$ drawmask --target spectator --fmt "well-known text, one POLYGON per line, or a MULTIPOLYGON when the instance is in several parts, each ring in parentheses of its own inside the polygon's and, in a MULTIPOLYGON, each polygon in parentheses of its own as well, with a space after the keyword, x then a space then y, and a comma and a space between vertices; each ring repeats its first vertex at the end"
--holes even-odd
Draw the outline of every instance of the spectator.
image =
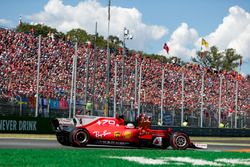
MULTIPOLYGON (((157 59, 147 58, 140 55, 131 54, 125 57, 124 94, 123 100, 125 104, 130 104, 134 96, 135 82, 135 60, 138 59, 138 67, 142 66, 142 85, 141 89, 144 90, 141 100, 142 104, 161 105, 161 82, 162 68, 165 68, 164 97, 164 106, 169 110, 181 109, 181 92, 182 94, 181 84, 182 72, 185 76, 184 105, 188 111, 199 112, 201 101, 200 94, 202 73, 205 72, 204 85, 204 108, 208 109, 212 112, 207 112, 207 116, 213 116, 216 120, 216 109, 218 108, 220 75, 224 77, 222 85, 222 110, 224 111, 222 117, 225 120, 230 113, 228 112, 230 108, 234 109, 235 99, 235 82, 238 74, 233 72, 227 72, 223 71, 215 72, 206 68, 203 68, 195 64, 188 64, 183 67, 169 63, 163 63, 157 59)), ((33 33, 29 34, 20 33, 9 30, 0 30, 0 92, 2 97, 11 98, 18 96, 29 98, 36 94, 36 86, 38 38, 33 33)), ((50 37, 43 37, 41 44, 40 83, 39 94, 44 97, 60 101, 60 106, 64 108, 68 108, 67 101, 70 96, 72 68, 74 50, 74 46, 72 42, 59 39, 53 39, 50 37)), ((78 51, 77 74, 77 78, 76 87, 77 99, 82 99, 86 93, 88 98, 94 96, 95 102, 95 107, 102 108, 106 98, 106 84, 107 80, 106 69, 106 50, 96 49, 95 55, 92 48, 88 48, 84 45, 79 45, 78 51), (89 58, 89 83, 87 91, 85 93, 86 83, 86 63, 89 58), (96 58, 95 86, 93 84, 94 80, 94 54, 96 58), (95 90, 92 96, 92 88, 95 90)), ((250 101, 250 79, 242 77, 238 81, 239 85, 238 100, 238 109, 243 113, 250 113, 250 109, 249 105, 250 101)), ((122 55, 116 55, 114 51, 111 55, 111 67, 110 71, 111 77, 110 82, 110 90, 107 95, 112 98, 114 95, 114 73, 115 61, 118 61, 117 88, 117 102, 121 102, 121 87, 122 55)))
POLYGON ((86 115, 91 115, 91 112, 93 105, 91 102, 92 101, 88 101, 86 105, 86 115))
POLYGON ((188 120, 186 119, 182 124, 183 127, 188 127, 188 120))

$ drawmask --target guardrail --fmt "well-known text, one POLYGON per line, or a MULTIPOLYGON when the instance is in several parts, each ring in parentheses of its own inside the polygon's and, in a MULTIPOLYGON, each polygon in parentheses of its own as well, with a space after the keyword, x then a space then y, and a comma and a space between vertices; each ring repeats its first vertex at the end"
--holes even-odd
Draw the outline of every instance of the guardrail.
POLYGON ((51 123, 51 119, 47 118, 43 118, 23 117, 0 117, 0 133, 15 133, 34 134, 50 134, 54 133, 54 131, 51 123))

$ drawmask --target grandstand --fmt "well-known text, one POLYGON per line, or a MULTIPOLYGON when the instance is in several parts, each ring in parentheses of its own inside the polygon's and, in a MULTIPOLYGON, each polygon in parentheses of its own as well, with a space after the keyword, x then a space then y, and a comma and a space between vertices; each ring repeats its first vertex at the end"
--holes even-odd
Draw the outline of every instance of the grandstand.
MULTIPOLYGON (((134 120, 136 111, 136 106, 134 101, 135 91, 135 61, 138 60, 138 64, 142 67, 142 74, 141 111, 146 113, 152 116, 155 125, 160 117, 161 91, 161 81, 162 69, 165 69, 164 99, 163 102, 165 124, 169 124, 173 126, 179 126, 180 122, 182 79, 182 73, 184 73, 184 81, 185 85, 184 94, 184 117, 189 120, 190 126, 199 127, 201 102, 201 80, 203 72, 204 74, 204 92, 203 96, 204 118, 204 127, 217 127, 218 123, 218 106, 219 96, 220 76, 223 76, 222 91, 222 103, 221 114, 222 122, 231 128, 234 123, 235 97, 236 81, 237 79, 239 87, 238 98, 238 127, 245 128, 250 128, 250 78, 238 77, 239 74, 233 71, 229 72, 222 71, 218 72, 212 71, 195 64, 188 64, 184 67, 169 63, 163 63, 158 59, 154 59, 137 54, 133 54, 125 57, 125 83, 124 96, 123 100, 125 104, 124 113, 127 119, 134 120)), ((37 62, 38 38, 31 33, 29 34, 20 33, 6 29, 0 29, 0 112, 2 116, 8 115, 29 116, 35 116, 35 105, 37 62)), ((39 117, 68 117, 68 112, 71 84, 71 79, 74 48, 72 41, 43 37, 41 45, 40 84, 39 117)), ((95 55, 93 49, 81 44, 78 48, 77 80, 76 85, 77 112, 83 112, 86 101, 91 99, 94 95, 94 115, 103 115, 106 85, 106 51, 101 48, 97 49, 95 55), (97 62, 95 92, 92 94, 94 70, 94 55, 96 56, 97 62), (89 76, 87 93, 85 92, 86 82, 87 59, 89 59, 89 76), (84 98, 86 94, 87 99, 84 98)), ((117 95, 117 104, 121 102, 122 55, 111 53, 111 73, 109 97, 110 97, 110 107, 108 115, 111 115, 113 110, 112 100, 114 95, 114 82, 115 62, 118 62, 117 95)), ((117 105, 117 110, 120 110, 119 105, 117 105)))

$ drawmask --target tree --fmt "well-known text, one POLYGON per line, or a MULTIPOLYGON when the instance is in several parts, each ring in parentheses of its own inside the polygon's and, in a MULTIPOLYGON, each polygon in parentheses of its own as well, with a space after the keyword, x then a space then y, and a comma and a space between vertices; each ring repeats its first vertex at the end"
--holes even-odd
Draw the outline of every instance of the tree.
POLYGON ((239 60, 240 60, 242 56, 238 54, 237 54, 235 49, 229 48, 231 49, 226 49, 224 53, 223 51, 224 57, 223 55, 222 68, 223 70, 230 71, 234 70, 240 65, 239 60))
POLYGON ((35 33, 33 34, 37 36, 39 35, 46 36, 50 33, 52 33, 58 36, 62 36, 62 34, 57 32, 57 30, 48 26, 40 24, 33 25, 26 23, 22 23, 22 25, 18 25, 16 29, 17 32, 31 33, 35 33))
POLYGON ((79 29, 73 29, 67 32, 66 35, 67 39, 72 40, 70 41, 75 41, 79 43, 85 43, 89 40, 90 40, 88 35, 86 31, 78 28, 79 29))
POLYGON ((122 41, 118 39, 120 38, 116 37, 118 36, 114 36, 110 35, 109 37, 110 43, 110 48, 117 51, 122 44, 122 41))
POLYGON ((222 65, 222 59, 223 55, 222 54, 218 52, 218 48, 216 46, 212 46, 210 49, 210 51, 198 51, 197 53, 197 57, 193 58, 192 57, 192 61, 199 64, 200 66, 205 67, 214 68, 212 69, 220 70, 220 69, 222 65))
POLYGON ((197 56, 192 58, 192 60, 193 62, 198 64, 203 67, 210 67, 210 56, 209 58, 208 53, 207 51, 203 52, 202 51, 198 51, 196 52, 197 56))
POLYGON ((222 64, 223 54, 221 53, 219 53, 218 48, 216 46, 212 46, 210 49, 209 55, 211 58, 210 68, 216 69, 218 72, 221 68, 222 64))
POLYGON ((216 71, 223 70, 230 71, 235 69, 235 68, 239 66, 239 64, 238 60, 242 59, 241 58, 241 55, 237 54, 236 53, 235 49, 229 48, 231 49, 227 49, 223 52, 219 52, 218 48, 216 46, 212 46, 209 51, 198 51, 197 53, 197 57, 193 58, 192 57, 192 61, 198 64, 203 67, 209 67, 207 68, 218 70, 216 71))

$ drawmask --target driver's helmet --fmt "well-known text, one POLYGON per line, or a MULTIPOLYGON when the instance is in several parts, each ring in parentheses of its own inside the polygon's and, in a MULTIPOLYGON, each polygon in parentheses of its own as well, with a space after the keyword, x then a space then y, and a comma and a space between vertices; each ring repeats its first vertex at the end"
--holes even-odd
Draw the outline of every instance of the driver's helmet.
POLYGON ((125 126, 128 128, 135 128, 135 126, 131 123, 129 123, 125 126))

